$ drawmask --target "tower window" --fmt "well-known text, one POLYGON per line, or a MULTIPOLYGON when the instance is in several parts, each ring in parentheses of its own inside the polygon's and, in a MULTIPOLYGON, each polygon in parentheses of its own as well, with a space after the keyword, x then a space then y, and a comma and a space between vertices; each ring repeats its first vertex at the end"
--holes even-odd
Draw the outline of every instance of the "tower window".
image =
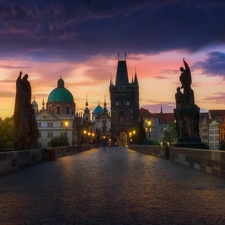
POLYGON ((119 105, 119 101, 115 101, 115 105, 118 106, 119 105))

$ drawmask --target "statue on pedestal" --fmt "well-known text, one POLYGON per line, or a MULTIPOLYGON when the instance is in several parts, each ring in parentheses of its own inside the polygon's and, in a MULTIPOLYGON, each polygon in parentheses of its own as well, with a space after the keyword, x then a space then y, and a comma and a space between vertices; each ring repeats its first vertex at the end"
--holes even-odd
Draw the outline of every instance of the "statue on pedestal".
POLYGON ((21 150, 30 148, 34 147, 39 135, 37 124, 35 116, 35 112, 31 103, 31 88, 30 83, 28 80, 28 76, 29 75, 25 74, 22 79, 22 71, 20 71, 20 73, 16 81, 16 96, 15 100, 14 117, 14 148, 17 150, 21 150))
POLYGON ((199 134, 199 118, 200 108, 195 104, 194 93, 191 87, 192 82, 191 73, 190 69, 186 61, 183 59, 185 70, 182 66, 180 69, 181 73, 180 77, 181 87, 177 87, 177 91, 175 95, 176 105, 176 109, 174 109, 174 114, 176 121, 177 142, 174 146, 187 147, 200 148, 204 148, 204 144, 201 141, 199 134), (182 94, 181 89, 184 89, 182 94))

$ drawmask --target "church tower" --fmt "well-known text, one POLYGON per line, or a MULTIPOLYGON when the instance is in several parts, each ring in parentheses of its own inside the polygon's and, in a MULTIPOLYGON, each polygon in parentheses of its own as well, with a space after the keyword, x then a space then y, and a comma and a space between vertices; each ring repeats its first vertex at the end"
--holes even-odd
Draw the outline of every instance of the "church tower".
POLYGON ((126 52, 125 55, 125 60, 119 60, 119 53, 118 56, 118 63, 115 84, 110 79, 110 87, 109 87, 111 103, 111 126, 112 142, 116 143, 123 146, 128 144, 128 135, 130 131, 138 128, 139 122, 139 88, 137 75, 135 70, 135 76, 133 81, 129 82, 127 69, 126 58, 126 52))

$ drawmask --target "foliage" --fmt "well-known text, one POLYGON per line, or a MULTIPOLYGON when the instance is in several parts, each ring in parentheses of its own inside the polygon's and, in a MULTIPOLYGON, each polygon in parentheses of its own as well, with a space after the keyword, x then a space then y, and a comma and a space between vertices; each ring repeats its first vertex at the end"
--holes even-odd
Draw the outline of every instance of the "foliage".
POLYGON ((8 117, 4 119, 0 118, 0 148, 1 150, 6 149, 12 148, 14 147, 13 140, 14 128, 14 124, 13 117, 8 117))
POLYGON ((168 130, 165 130, 164 133, 163 142, 169 142, 169 143, 173 142, 176 136, 176 127, 175 123, 170 123, 169 126, 168 130))
POLYGON ((150 141, 150 145, 159 146, 160 146, 160 143, 152 139, 150 141))
POLYGON ((146 138, 146 133, 144 127, 144 122, 142 116, 139 124, 139 142, 143 142, 146 138))
POLYGON ((225 150, 225 141, 223 139, 220 143, 220 150, 225 150))
POLYGON ((64 146, 68 146, 69 142, 68 144, 68 139, 65 135, 61 135, 59 136, 53 137, 49 143, 49 146, 52 147, 64 146))

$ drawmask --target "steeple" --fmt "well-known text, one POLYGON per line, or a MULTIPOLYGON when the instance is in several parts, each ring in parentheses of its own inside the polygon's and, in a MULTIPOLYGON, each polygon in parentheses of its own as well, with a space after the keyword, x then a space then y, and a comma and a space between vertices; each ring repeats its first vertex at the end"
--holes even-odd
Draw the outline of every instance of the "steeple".
POLYGON ((90 121, 90 111, 88 107, 88 103, 87 94, 86 96, 86 101, 85 105, 86 107, 84 111, 83 118, 89 121, 90 121))
POLYGON ((129 82, 128 77, 127 68, 126 61, 124 60, 122 61, 118 61, 117 72, 116 77, 116 81, 115 85, 118 86, 128 86, 129 82))
POLYGON ((106 105, 106 96, 104 96, 104 113, 108 113, 108 111, 106 107, 107 103, 106 105))
POLYGON ((35 96, 34 99, 32 103, 33 108, 36 114, 38 111, 38 105, 35 99, 35 96))
POLYGON ((42 108, 43 109, 45 109, 45 106, 44 97, 43 95, 42 108))
POLYGON ((139 86, 137 76, 136 69, 136 65, 135 67, 135 71, 134 84, 135 86, 139 86))
POLYGON ((163 113, 162 107, 162 103, 161 105, 161 112, 159 113, 163 113))

